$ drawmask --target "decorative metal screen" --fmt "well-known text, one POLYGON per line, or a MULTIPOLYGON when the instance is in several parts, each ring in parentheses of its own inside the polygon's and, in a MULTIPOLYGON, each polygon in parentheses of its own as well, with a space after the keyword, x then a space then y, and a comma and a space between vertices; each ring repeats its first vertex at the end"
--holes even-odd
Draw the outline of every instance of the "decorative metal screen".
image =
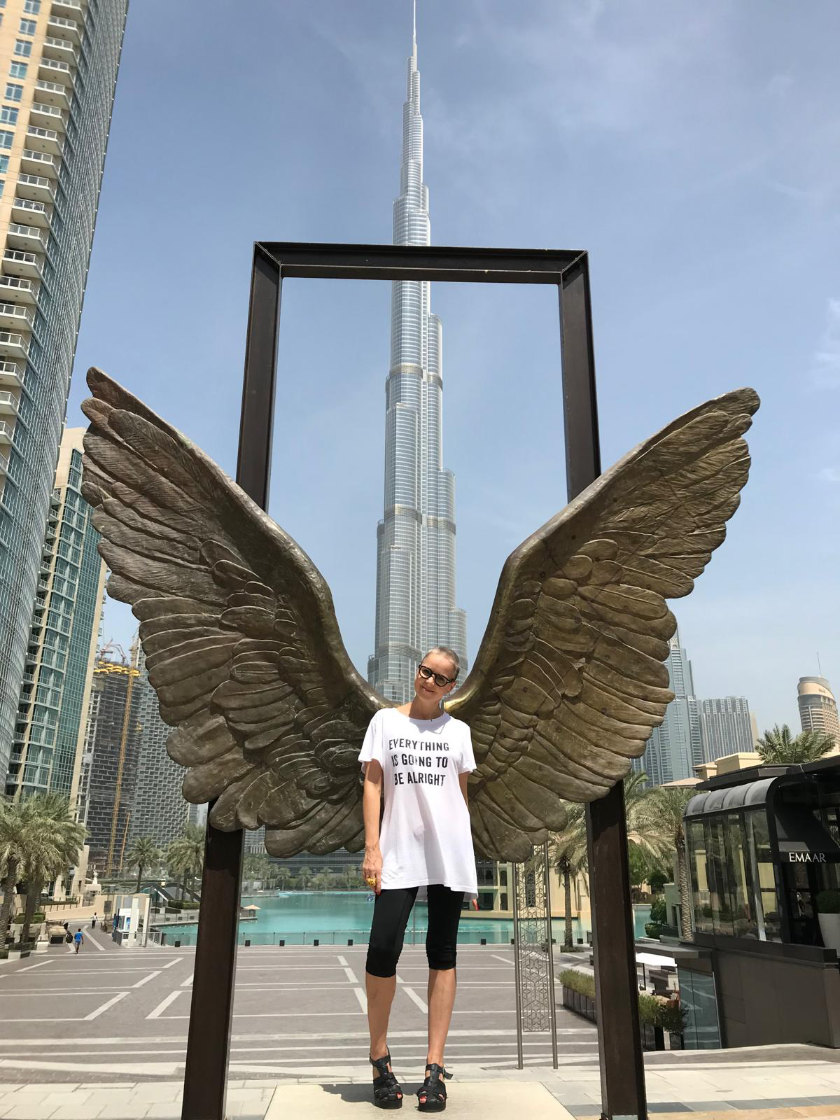
POLYGON ((551 1036, 553 1067, 558 1067, 555 997, 551 927, 550 870, 547 844, 534 848, 528 861, 513 865, 514 958, 516 995, 518 1068, 523 1068, 523 1033, 550 1031, 551 1036))

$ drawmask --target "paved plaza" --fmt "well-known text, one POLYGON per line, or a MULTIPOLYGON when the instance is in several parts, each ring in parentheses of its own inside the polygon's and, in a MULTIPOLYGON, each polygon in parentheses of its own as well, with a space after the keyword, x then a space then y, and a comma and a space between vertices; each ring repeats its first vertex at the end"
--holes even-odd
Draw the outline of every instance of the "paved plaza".
MULTIPOLYGON (((102 931, 86 931, 87 942, 78 956, 65 945, 0 967, 0 1119, 5 1120, 178 1118, 194 959, 194 949, 118 949, 102 931)), ((230 1070, 229 1116, 266 1120, 298 1115, 312 1120, 371 1115, 364 986, 364 947, 289 947, 239 949, 230 1070)), ((525 1069, 517 1070, 512 953, 503 946, 459 947, 459 993, 447 1050, 447 1065, 454 1071, 448 1115, 493 1120, 525 1110, 533 1120, 598 1116, 600 1092, 595 1028, 583 1019, 558 1008, 559 1070, 553 1070, 548 1035, 525 1036, 525 1069)), ((651 1115, 727 1116, 840 1118, 840 1054, 815 1047, 792 1046, 734 1051, 662 1053, 645 1056, 651 1115)), ((407 1095, 405 1106, 415 1112, 412 1094, 420 1082, 425 1057, 426 963, 423 949, 404 950, 390 1036, 394 1064, 407 1095)))

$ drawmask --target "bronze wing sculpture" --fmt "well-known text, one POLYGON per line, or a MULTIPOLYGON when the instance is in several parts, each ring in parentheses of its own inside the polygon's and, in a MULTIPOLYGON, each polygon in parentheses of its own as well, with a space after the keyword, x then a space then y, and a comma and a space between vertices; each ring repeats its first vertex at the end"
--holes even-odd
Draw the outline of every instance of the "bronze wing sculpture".
MULTIPOLYGON (((132 605, 163 719, 175 728, 166 747, 172 759, 188 768, 182 792, 193 803, 213 802, 210 819, 221 830, 266 826, 266 848, 278 856, 364 846, 358 754, 369 719, 388 702, 367 686, 345 652, 327 583, 303 551, 197 447, 99 370, 91 369, 87 380, 94 397, 82 405, 91 422, 85 440, 84 491, 102 537, 99 549, 110 568, 109 594, 132 605)), ((475 665, 447 709, 470 724, 478 767, 470 776, 470 804, 476 850, 490 859, 519 861, 564 821, 563 799, 586 802, 601 796, 626 774, 673 697, 664 663, 676 623, 664 600, 688 594, 724 535, 748 475, 749 454, 743 437, 760 402, 753 390, 741 389, 699 406, 629 453, 513 552, 505 563, 488 626, 475 665)))

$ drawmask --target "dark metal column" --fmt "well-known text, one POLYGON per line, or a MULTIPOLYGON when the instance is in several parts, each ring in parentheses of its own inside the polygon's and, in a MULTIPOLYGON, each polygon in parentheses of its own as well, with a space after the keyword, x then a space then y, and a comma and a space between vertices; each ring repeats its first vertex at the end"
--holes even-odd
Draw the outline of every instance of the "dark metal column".
MULTIPOLYGON (((206 838, 181 1120, 224 1120, 235 975, 243 843, 243 831, 223 832, 208 824, 206 838)), ((280 273, 277 264, 257 246, 254 256, 248 323, 242 407, 236 481, 260 507, 267 510, 274 406, 280 288, 280 273)))
MULTIPOLYGON (((647 1117, 646 1098, 638 1004, 623 785, 619 782, 608 795, 587 805, 587 825, 602 1099, 602 1117, 607 1120, 619 1117, 643 1120, 647 1117)), ((573 499, 601 473, 590 296, 587 257, 583 255, 564 272, 560 299, 562 342, 564 415, 568 498, 573 499)))

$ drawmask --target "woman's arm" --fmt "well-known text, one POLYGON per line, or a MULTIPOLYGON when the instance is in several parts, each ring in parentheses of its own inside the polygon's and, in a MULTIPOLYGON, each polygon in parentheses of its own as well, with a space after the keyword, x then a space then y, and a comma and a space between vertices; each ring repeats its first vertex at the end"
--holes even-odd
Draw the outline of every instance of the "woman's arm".
POLYGON ((364 879, 376 879, 375 893, 379 894, 381 890, 382 858, 379 841, 380 810, 382 787, 382 769, 378 761, 372 760, 365 763, 365 776, 363 788, 363 815, 365 830, 365 851, 362 869, 364 879))
POLYGON ((461 792, 468 807, 468 786, 469 772, 459 774, 459 781, 461 792))

